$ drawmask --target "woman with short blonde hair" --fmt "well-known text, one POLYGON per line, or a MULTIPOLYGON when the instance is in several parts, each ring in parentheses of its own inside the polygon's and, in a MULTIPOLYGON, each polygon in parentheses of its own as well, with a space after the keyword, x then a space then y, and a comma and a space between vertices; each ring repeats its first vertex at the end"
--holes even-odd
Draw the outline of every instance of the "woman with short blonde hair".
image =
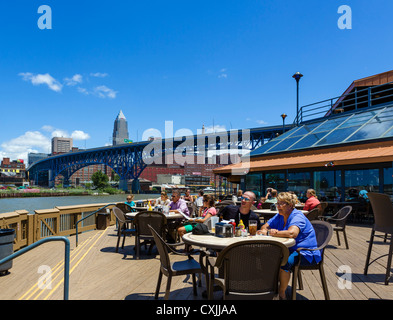
POLYGON ((317 244, 315 232, 313 226, 304 214, 295 208, 297 197, 294 193, 286 192, 281 192, 277 197, 277 205, 278 213, 266 223, 263 225, 258 233, 261 233, 265 235, 269 232, 270 236, 277 237, 293 238, 296 242, 295 246, 289 248, 290 254, 287 264, 281 267, 280 274, 280 280, 279 295, 281 299, 285 299, 285 291, 288 285, 290 278, 290 272, 299 260, 301 265, 313 265, 317 263, 321 260, 321 254, 319 250, 311 251, 305 250, 300 252, 300 254, 296 251, 298 248, 317 249, 317 244))
POLYGON ((296 202, 297 204, 298 199, 296 195, 296 194, 288 192, 281 192, 277 197, 277 202, 284 202, 293 208, 295 208, 296 202))

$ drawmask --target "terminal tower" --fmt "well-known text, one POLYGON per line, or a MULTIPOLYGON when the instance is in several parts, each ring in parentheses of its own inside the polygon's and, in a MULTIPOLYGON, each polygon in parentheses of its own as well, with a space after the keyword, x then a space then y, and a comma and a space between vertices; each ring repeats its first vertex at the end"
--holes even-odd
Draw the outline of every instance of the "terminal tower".
POLYGON ((123 144, 127 143, 123 140, 129 138, 128 129, 128 124, 126 119, 121 109, 114 123, 113 138, 113 146, 123 144))

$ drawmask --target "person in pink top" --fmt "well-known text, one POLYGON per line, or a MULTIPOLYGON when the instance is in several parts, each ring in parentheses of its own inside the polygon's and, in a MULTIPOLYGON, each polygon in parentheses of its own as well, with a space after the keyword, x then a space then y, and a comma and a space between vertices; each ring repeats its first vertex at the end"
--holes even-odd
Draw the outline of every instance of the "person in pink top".
POLYGON ((181 238, 185 233, 191 232, 195 225, 191 223, 195 222, 200 223, 204 223, 205 221, 211 217, 216 215, 217 212, 215 206, 214 208, 215 200, 211 195, 205 194, 207 195, 203 195, 203 206, 201 218, 191 219, 188 220, 188 223, 183 226, 182 226, 177 229, 178 233, 181 238))
POLYGON ((320 204, 320 202, 316 197, 316 193, 314 189, 308 189, 306 195, 308 199, 307 200, 305 203, 303 210, 310 211, 320 204))

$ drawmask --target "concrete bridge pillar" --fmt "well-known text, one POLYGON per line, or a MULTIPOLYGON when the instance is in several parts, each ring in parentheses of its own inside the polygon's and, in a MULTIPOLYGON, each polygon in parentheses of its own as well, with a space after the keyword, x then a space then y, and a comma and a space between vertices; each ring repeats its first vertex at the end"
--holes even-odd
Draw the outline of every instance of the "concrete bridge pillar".
POLYGON ((119 182, 119 189, 124 191, 127 192, 128 192, 128 179, 120 179, 119 182))
POLYGON ((48 187, 51 188, 55 187, 55 180, 53 176, 53 172, 52 170, 48 170, 48 187))
POLYGON ((136 178, 132 181, 132 193, 136 193, 139 194, 140 192, 140 185, 139 180, 140 179, 136 178))

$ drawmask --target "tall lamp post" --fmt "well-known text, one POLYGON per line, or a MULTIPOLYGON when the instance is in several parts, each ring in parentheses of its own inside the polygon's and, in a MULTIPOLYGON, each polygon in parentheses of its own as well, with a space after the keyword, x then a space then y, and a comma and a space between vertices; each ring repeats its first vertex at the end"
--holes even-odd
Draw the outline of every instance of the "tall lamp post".
POLYGON ((285 133, 285 118, 288 116, 284 113, 282 114, 281 115, 281 116, 283 120, 283 133, 285 133))
POLYGON ((299 81, 303 76, 300 72, 296 72, 292 77, 296 80, 297 86, 297 106, 296 121, 297 126, 299 123, 299 81))

